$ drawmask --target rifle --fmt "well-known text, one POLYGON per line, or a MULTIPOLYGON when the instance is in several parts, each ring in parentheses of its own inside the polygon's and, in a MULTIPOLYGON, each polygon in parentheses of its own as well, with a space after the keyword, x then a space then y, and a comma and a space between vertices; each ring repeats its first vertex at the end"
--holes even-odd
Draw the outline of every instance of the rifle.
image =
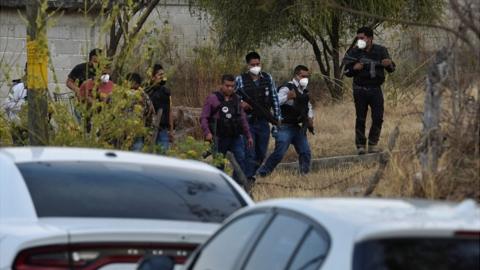
POLYGON ((369 71, 371 79, 376 77, 376 67, 381 66, 383 67, 382 63, 379 61, 372 60, 368 58, 362 56, 358 58, 353 57, 347 54, 346 54, 343 60, 345 66, 352 64, 358 63, 362 63, 365 67, 369 67, 369 71))
POLYGON ((212 141, 210 145, 210 149, 209 149, 202 153, 203 160, 204 159, 205 159, 211 155, 216 153, 217 152, 217 148, 216 147, 218 143, 217 141, 216 143, 217 137, 217 119, 213 116, 217 113, 221 106, 221 103, 216 109, 212 111, 211 116, 210 116, 208 125, 211 132, 213 136, 212 137, 212 141))
POLYGON ((278 126, 278 121, 271 113, 271 112, 266 109, 253 100, 243 89, 240 88, 236 90, 242 95, 244 101, 248 103, 254 110, 258 112, 266 118, 266 120, 276 126, 278 126))

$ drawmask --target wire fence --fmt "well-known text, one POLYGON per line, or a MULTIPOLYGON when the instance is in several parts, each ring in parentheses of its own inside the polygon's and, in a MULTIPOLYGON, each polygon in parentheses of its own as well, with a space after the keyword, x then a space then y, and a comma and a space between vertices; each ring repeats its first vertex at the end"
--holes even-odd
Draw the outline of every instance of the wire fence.
POLYGON ((306 187, 303 185, 288 185, 279 183, 269 182, 259 182, 255 183, 255 185, 264 186, 271 186, 280 188, 288 190, 294 190, 315 191, 323 191, 329 189, 338 185, 343 184, 347 182, 354 177, 360 175, 358 174, 365 171, 365 169, 361 169, 354 172, 345 177, 344 177, 333 182, 320 187, 306 187))

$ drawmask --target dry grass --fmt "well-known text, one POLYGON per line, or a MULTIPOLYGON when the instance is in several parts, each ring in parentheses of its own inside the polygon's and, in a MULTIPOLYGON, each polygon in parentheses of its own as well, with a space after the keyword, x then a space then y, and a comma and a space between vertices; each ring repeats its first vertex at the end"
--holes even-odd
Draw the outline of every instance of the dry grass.
MULTIPOLYGON (((356 154, 356 150, 354 142, 355 111, 353 101, 348 97, 343 103, 330 105, 318 104, 315 108, 315 125, 316 135, 309 135, 308 139, 311 147, 313 158, 332 156, 356 154)), ((410 102, 406 102, 396 106, 392 106, 388 101, 385 105, 385 111, 383 127, 379 144, 382 147, 386 147, 388 137, 398 123, 400 123, 400 136, 397 142, 396 150, 403 150, 412 149, 422 127, 421 120, 421 115, 423 100, 420 94, 417 98, 410 102)), ((292 161, 296 160, 296 154, 292 146, 285 157, 284 161, 292 161)), ((367 120, 367 135, 371 122, 370 115, 367 120)), ((273 142, 271 142, 270 149, 273 149, 273 142)))
MULTIPOLYGON (((419 176, 420 168, 415 150, 420 137, 422 126, 421 120, 423 100, 421 88, 415 90, 418 94, 416 98, 406 101, 397 102, 397 107, 386 101, 383 129, 379 145, 385 149, 390 134, 398 123, 401 131, 392 156, 383 177, 372 196, 381 197, 412 197, 417 196, 414 191, 413 184, 419 176)), ((313 172, 306 176, 300 176, 291 172, 277 171, 268 177, 258 179, 252 191, 254 197, 257 201, 281 197, 350 196, 362 196, 368 184, 370 178, 378 168, 378 164, 356 164, 339 168, 325 169, 317 172, 313 172)), ((463 150, 454 148, 445 153, 440 163, 441 171, 435 179, 428 179, 422 183, 425 193, 423 197, 433 199, 439 199, 460 200, 467 197, 480 200, 480 177, 478 177, 480 165, 478 157, 468 157, 463 150)), ((355 154, 354 137, 355 114, 352 99, 340 104, 317 106, 315 125, 317 134, 309 137, 313 158, 331 156, 355 154)), ((295 161, 297 157, 292 146, 283 161, 295 161)), ((271 142, 270 151, 274 148, 271 142)), ((366 127, 370 126, 369 120, 366 127)))
POLYGON ((330 196, 355 196, 362 192, 363 188, 366 184, 370 175, 374 173, 375 167, 373 164, 366 166, 358 165, 342 168, 338 168, 326 169, 320 172, 309 174, 305 176, 300 176, 292 172, 282 171, 275 172, 269 177, 258 179, 253 189, 253 196, 255 200, 259 201, 267 199, 282 197, 307 197, 330 196))
MULTIPOLYGON (((390 134, 398 123, 401 131, 392 158, 389 163, 383 177, 373 195, 379 197, 414 197, 413 182, 418 176, 420 169, 415 152, 415 146, 419 139, 422 126, 421 119, 422 113, 423 98, 420 93, 415 99, 398 103, 395 107, 386 102, 383 128, 380 142, 380 146, 385 148, 390 134)), ((342 196, 362 196, 368 184, 368 181, 377 169, 377 164, 357 165, 326 169, 317 172, 313 172, 306 176, 300 176, 291 172, 277 171, 268 177, 259 179, 252 190, 254 198, 259 201, 272 198, 285 197, 342 196)), ((352 100, 348 100, 343 103, 331 105, 317 105, 316 110, 316 116, 315 125, 317 134, 309 137, 313 158, 329 156, 347 155, 355 153, 354 138, 355 113, 352 100)), ((479 160, 474 158, 470 164, 465 164, 455 172, 450 169, 448 174, 424 183, 425 197, 435 199, 448 199, 457 200, 469 197, 480 199, 480 180, 475 169, 479 168, 479 160)), ((295 161, 297 157, 292 146, 283 161, 295 161)), ((446 154, 442 160, 442 165, 445 171, 452 166, 450 159, 446 154)), ((274 148, 271 142, 270 151, 274 148)), ((419 94, 422 89, 417 89, 419 94)), ((369 120, 366 127, 370 126, 369 120)))

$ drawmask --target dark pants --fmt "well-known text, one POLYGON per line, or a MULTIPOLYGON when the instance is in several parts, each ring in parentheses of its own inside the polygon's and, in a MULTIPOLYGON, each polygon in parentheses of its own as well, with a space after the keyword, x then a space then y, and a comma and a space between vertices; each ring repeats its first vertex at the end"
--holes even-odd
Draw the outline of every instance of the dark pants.
POLYGON ((263 119, 254 120, 250 118, 249 124, 250 131, 253 139, 253 148, 247 148, 245 143, 245 151, 246 155, 245 164, 245 174, 247 178, 253 177, 265 158, 268 147, 270 135, 270 126, 267 120, 263 119))
MULTIPOLYGON (((244 141, 243 136, 239 135, 234 137, 216 137, 216 151, 225 155, 229 150, 233 154, 236 160, 243 172, 245 172, 245 160, 244 141)), ((234 171, 233 174, 233 178, 240 184, 238 177, 238 172, 234 171)), ((224 169, 222 166, 218 169, 224 169)))
POLYGON ((261 176, 265 176, 271 173, 279 163, 280 163, 289 147, 292 143, 297 153, 299 158, 299 169, 301 174, 305 174, 309 172, 311 159, 311 153, 306 134, 299 125, 292 125, 284 124, 279 127, 278 133, 276 137, 275 144, 275 148, 272 154, 268 158, 265 163, 258 171, 261 176))
POLYGON ((365 87, 353 86, 353 92, 356 113, 355 140, 357 147, 365 147, 367 141, 365 134, 365 124, 369 105, 371 109, 372 125, 369 132, 368 139, 368 145, 377 145, 379 140, 383 121, 384 107, 384 103, 383 94, 380 86, 365 87))

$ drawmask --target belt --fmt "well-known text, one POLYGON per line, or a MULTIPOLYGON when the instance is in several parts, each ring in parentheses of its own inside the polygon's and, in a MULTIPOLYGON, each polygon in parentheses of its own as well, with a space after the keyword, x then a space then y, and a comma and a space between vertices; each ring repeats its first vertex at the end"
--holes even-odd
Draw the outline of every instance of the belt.
POLYGON ((363 86, 354 84, 353 87, 353 89, 358 89, 368 91, 368 90, 381 89, 381 86, 375 86, 377 85, 371 86, 363 86))

